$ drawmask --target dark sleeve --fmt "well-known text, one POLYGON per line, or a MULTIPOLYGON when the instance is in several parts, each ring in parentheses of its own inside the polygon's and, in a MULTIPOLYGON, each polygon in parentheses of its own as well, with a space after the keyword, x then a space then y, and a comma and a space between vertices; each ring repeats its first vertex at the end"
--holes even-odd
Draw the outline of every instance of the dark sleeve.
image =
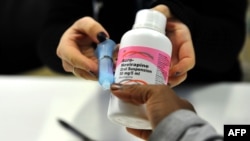
POLYGON ((93 11, 92 4, 92 0, 51 0, 50 5, 48 17, 44 25, 43 32, 38 43, 38 50, 39 56, 44 64, 54 71, 57 72, 62 73, 66 73, 63 68, 62 65, 61 59, 56 55, 56 49, 59 42, 60 38, 67 28, 72 25, 75 21, 84 16, 92 16, 93 11))
POLYGON ((239 53, 242 48, 244 44, 246 32, 246 25, 245 21, 247 5, 247 0, 233 1, 235 0, 212 0, 200 1, 192 0, 194 1, 178 0, 157 0, 152 6, 160 4, 164 4, 169 7, 173 15, 179 19, 190 28, 191 34, 195 50, 196 56, 196 67, 202 68, 205 70, 209 70, 215 72, 222 73, 227 71, 233 67, 234 63, 238 58, 239 53))
POLYGON ((179 110, 171 114, 161 121, 154 130, 149 139, 149 141, 223 141, 223 136, 217 133, 215 129, 207 122, 199 117, 193 112, 186 110, 179 110))

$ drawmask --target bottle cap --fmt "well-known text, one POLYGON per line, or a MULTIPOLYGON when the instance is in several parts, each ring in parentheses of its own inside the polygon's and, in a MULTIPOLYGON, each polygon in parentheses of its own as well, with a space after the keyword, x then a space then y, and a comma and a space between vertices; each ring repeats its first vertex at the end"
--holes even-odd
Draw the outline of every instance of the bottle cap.
POLYGON ((165 16, 165 15, 158 11, 151 9, 141 9, 143 10, 139 10, 136 15, 135 22, 133 26, 133 28, 139 28, 144 27, 159 31, 160 32, 164 34, 165 34, 165 29, 167 20, 165 16))

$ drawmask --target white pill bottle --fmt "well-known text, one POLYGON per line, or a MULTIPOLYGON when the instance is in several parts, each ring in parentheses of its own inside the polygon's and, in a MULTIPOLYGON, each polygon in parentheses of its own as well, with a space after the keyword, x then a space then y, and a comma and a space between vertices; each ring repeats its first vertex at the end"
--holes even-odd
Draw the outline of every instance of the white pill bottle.
MULTIPOLYGON (((168 80, 169 70, 171 59, 172 49, 172 45, 170 41, 165 34, 166 21, 167 21, 166 17, 161 13, 155 10, 149 9, 144 9, 137 12, 134 24, 132 30, 126 32, 121 39, 115 73, 115 83, 128 84, 140 84, 144 85, 151 84, 167 84, 168 80)), ((140 106, 127 103, 119 99, 111 94, 108 110, 108 118, 113 122, 120 125, 132 128, 139 129, 152 129, 151 125, 147 118, 146 113, 145 105, 140 105, 140 106)))

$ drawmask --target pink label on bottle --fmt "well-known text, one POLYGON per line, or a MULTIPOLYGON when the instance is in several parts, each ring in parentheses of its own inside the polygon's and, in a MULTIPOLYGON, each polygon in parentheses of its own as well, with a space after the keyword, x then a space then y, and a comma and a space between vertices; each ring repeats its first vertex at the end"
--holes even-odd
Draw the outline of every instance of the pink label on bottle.
POLYGON ((164 52, 153 48, 141 46, 128 46, 130 47, 125 47, 120 49, 118 55, 117 66, 121 65, 121 63, 126 62, 132 59, 142 59, 153 64, 161 73, 164 78, 165 82, 167 82, 169 69, 170 65, 170 55, 164 52))

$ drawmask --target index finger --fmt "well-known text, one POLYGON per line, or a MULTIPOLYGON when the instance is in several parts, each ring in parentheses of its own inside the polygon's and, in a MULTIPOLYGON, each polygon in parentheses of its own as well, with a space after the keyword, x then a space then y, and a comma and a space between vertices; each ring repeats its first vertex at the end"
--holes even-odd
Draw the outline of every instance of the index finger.
POLYGON ((90 17, 84 17, 80 19, 74 23, 72 27, 74 32, 75 31, 80 32, 85 34, 92 39, 95 43, 99 43, 98 39, 97 38, 97 34, 101 32, 104 32, 107 36, 108 38, 109 36, 109 34, 108 33, 101 24, 92 18, 90 17))
POLYGON ((191 40, 189 41, 191 42, 185 42, 187 43, 183 44, 179 51, 179 60, 177 64, 174 64, 170 70, 170 76, 181 75, 185 73, 193 68, 195 64, 195 55, 193 47, 191 40))

